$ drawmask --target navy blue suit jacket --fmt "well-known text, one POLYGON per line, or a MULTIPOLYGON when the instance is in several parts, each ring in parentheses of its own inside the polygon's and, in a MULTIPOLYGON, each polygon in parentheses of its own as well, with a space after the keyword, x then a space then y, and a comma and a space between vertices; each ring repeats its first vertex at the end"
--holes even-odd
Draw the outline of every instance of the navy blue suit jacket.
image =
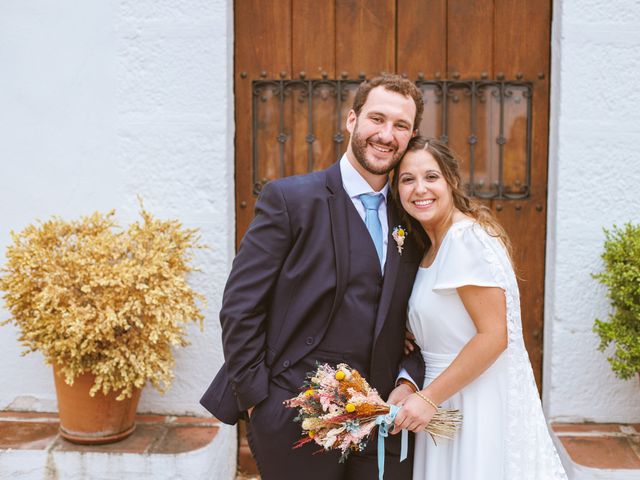
MULTIPOLYGON (((339 306, 346 287, 349 264, 347 213, 351 200, 344 191, 338 162, 325 170, 302 176, 282 178, 266 184, 256 204, 255 217, 241 243, 225 288, 220 316, 225 362, 201 400, 201 404, 224 423, 235 424, 242 413, 269 396, 269 381, 312 351, 326 331, 339 306), (331 262, 335 275, 330 278, 316 273, 317 262, 331 262), (333 293, 333 302, 319 304, 316 300, 321 291, 325 293, 329 290, 333 293)), ((400 366, 405 367, 416 381, 423 382, 424 365, 418 351, 407 357, 403 352, 407 304, 420 259, 420 255, 408 236, 401 256, 390 233, 399 222, 395 207, 389 202, 389 240, 382 291, 376 319, 369 381, 385 399, 393 388, 400 366)))

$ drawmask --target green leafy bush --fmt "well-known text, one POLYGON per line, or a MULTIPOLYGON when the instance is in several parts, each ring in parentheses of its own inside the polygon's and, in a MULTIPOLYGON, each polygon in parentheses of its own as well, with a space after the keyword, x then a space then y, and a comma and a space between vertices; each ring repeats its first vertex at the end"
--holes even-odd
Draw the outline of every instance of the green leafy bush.
POLYGON ((640 372, 640 225, 627 224, 620 228, 614 225, 612 230, 606 230, 603 256, 605 271, 592 276, 608 288, 608 294, 613 310, 607 322, 596 319, 593 329, 600 337, 599 351, 604 351, 612 341, 615 345, 614 353, 608 359, 615 374, 622 379, 628 379, 640 372))

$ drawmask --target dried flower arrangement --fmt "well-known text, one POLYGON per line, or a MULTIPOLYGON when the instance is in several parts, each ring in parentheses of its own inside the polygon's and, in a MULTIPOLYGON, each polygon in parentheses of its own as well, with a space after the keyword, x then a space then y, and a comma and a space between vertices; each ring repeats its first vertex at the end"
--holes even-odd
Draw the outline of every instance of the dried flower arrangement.
POLYGON ((171 382, 175 363, 172 347, 187 345, 185 326, 190 321, 198 322, 202 330, 203 315, 199 306, 205 299, 189 286, 186 279, 187 274, 198 270, 191 266, 194 249, 206 248, 200 240, 196 229, 185 229, 177 220, 158 220, 145 210, 141 203, 141 221, 134 222, 124 231, 115 220, 115 211, 104 214, 98 212, 75 221, 66 221, 57 217, 27 227, 20 233, 12 233, 12 244, 6 249, 7 262, 0 280, 0 289, 11 317, 2 324, 14 323, 21 332, 19 340, 26 349, 23 354, 39 350, 48 364, 58 364, 68 385, 79 375, 87 372, 96 376, 90 393, 116 391, 119 399, 131 396, 134 387, 142 388, 148 379, 159 391, 164 392, 171 382))
MULTIPOLYGON (((343 363, 334 368, 328 364, 319 364, 315 372, 308 373, 304 389, 299 395, 284 402, 286 407, 298 409, 298 415, 294 420, 301 423, 302 437, 293 447, 298 448, 310 442, 314 442, 325 450, 338 449, 341 453, 340 462, 344 461, 351 451, 363 451, 375 429, 379 424, 378 417, 388 415, 391 408, 356 370, 343 363)), ((435 437, 452 438, 460 427, 462 422, 462 414, 457 410, 439 409, 425 430, 435 441, 435 437)))

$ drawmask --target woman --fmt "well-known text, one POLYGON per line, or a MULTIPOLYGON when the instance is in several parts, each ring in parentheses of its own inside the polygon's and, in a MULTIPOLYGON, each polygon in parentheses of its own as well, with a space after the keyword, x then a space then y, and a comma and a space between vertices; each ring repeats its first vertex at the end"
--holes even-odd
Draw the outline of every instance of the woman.
POLYGON ((409 303, 408 324, 425 359, 426 375, 423 389, 405 399, 396 419, 396 431, 405 428, 415 432, 422 432, 439 406, 461 410, 464 424, 453 440, 439 440, 437 446, 426 433, 420 433, 416 438, 413 478, 419 480, 514 480, 523 479, 550 480, 567 479, 548 431, 522 335, 518 287, 509 254, 510 244, 505 232, 486 208, 473 203, 462 190, 458 162, 447 147, 438 141, 416 136, 410 143, 406 154, 396 169, 392 186, 394 194, 408 218, 411 234, 424 243, 425 251, 409 303))

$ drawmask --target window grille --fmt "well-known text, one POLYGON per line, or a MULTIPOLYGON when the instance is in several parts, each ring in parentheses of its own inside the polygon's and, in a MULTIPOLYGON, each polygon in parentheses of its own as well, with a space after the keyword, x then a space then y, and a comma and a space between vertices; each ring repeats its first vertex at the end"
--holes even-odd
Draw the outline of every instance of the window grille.
MULTIPOLYGON (((419 80, 415 82, 423 93, 425 108, 419 131, 425 136, 438 138, 448 144, 461 157, 464 186, 471 196, 486 199, 521 199, 529 196, 531 183, 532 83, 524 81, 490 80, 419 80)), ((265 182, 284 176, 305 173, 325 168, 338 159, 346 149, 347 132, 345 128, 346 116, 352 104, 356 89, 362 80, 281 80, 256 80, 252 82, 252 159, 253 193, 257 196, 265 182)))

